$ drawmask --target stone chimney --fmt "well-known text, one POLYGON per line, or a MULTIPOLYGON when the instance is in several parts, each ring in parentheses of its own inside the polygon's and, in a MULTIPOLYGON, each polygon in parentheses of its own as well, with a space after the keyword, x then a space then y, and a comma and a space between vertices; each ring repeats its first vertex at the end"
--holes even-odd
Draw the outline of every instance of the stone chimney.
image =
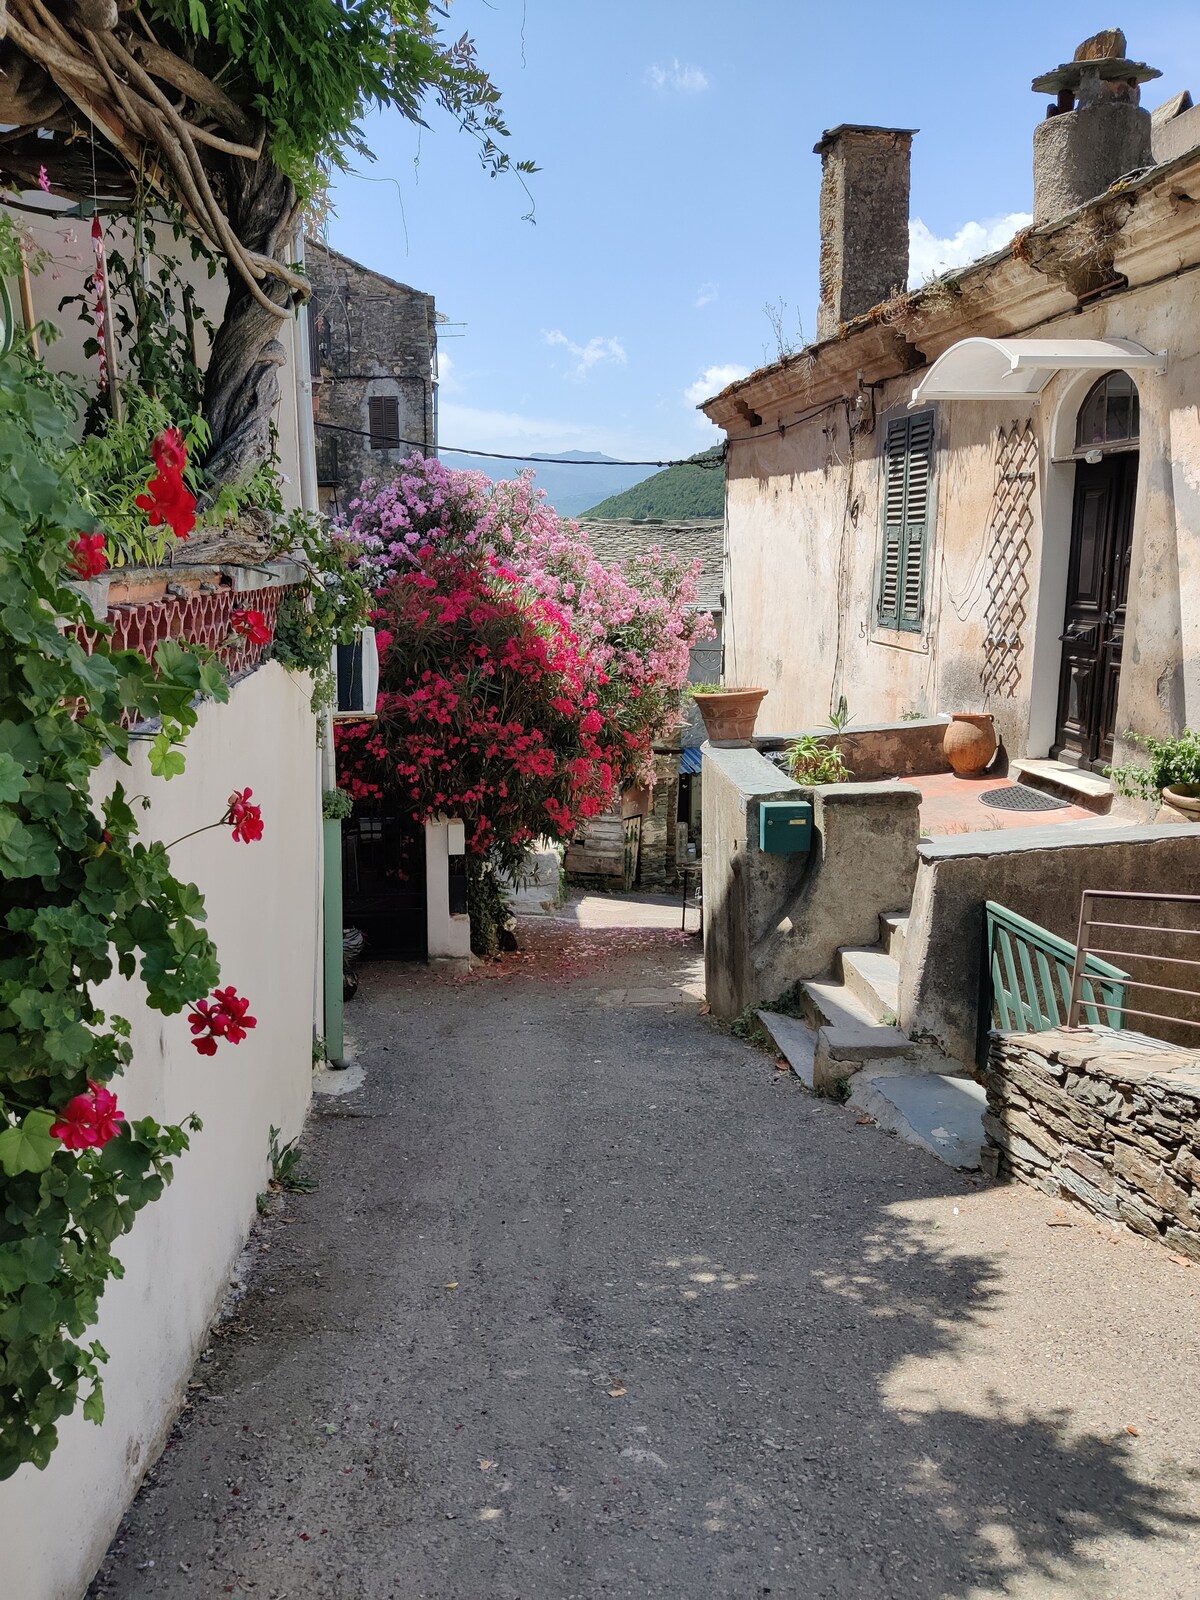
POLYGON ((1058 218, 1105 192, 1116 179, 1153 164, 1150 112, 1140 106, 1140 84, 1162 75, 1157 69, 1127 59, 1125 35, 1117 28, 1096 34, 1078 46, 1073 60, 1032 81, 1033 92, 1057 96, 1034 134, 1034 224, 1058 218))
POLYGON ((821 296, 817 327, 818 340, 834 337, 840 325, 906 288, 909 259, 909 208, 911 143, 915 130, 841 124, 825 133, 813 150, 822 157, 822 184, 820 204, 820 274, 821 296))

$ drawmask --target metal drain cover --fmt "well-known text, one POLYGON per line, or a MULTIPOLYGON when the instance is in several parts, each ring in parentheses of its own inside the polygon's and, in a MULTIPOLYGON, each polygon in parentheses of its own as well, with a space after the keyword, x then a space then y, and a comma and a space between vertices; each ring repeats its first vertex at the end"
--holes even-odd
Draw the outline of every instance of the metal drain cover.
POLYGON ((1036 812, 1067 808, 1071 802, 1020 783, 1009 787, 990 789, 979 796, 980 803, 993 808, 1025 812, 1036 812))

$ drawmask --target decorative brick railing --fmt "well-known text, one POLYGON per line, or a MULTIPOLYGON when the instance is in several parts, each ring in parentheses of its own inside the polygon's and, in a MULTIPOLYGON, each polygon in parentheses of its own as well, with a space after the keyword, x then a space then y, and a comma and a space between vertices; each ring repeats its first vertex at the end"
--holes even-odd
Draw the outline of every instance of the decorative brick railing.
MULTIPOLYGON (((239 590, 226 587, 210 592, 194 592, 180 598, 110 606, 107 615, 113 649, 133 649, 152 661, 157 645, 165 641, 181 641, 213 649, 231 677, 260 665, 271 646, 251 643, 234 633, 230 623, 235 610, 261 611, 274 633, 281 601, 299 586, 277 585, 239 590)), ((99 638, 98 630, 79 626, 75 634, 90 652, 99 638)))

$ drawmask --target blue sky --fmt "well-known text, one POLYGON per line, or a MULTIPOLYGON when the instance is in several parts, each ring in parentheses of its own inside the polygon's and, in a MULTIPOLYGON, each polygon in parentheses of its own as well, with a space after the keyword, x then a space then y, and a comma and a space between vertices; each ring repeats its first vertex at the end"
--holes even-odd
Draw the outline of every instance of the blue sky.
MULTIPOLYGON (((530 203, 514 178, 488 179, 469 140, 435 109, 424 132, 391 113, 368 120, 377 163, 337 182, 329 241, 353 257, 434 294, 445 317, 440 436, 446 446, 515 451, 593 449, 624 457, 688 454, 720 439, 693 403, 732 377, 775 357, 775 340, 764 306, 784 304, 788 336, 813 336, 817 296, 819 160, 811 149, 825 128, 843 121, 914 127, 912 211, 920 270, 956 264, 1005 241, 1031 208, 1031 133, 1046 104, 1028 88, 1031 77, 1071 57, 1079 41, 1113 19, 1076 0, 1013 0, 999 13, 966 3, 815 5, 806 0, 605 0, 453 0, 449 28, 471 33, 503 97, 513 153, 543 168, 530 182, 537 224, 521 220, 530 203)), ((1125 8, 1129 53, 1164 71, 1142 94, 1148 107, 1189 86, 1200 101, 1200 7, 1164 1, 1125 8)))

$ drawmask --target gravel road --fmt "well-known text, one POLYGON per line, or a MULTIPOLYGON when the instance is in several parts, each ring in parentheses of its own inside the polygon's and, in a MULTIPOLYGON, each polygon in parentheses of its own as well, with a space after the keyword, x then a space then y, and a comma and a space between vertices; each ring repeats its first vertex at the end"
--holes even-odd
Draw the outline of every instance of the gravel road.
POLYGON ((320 1183, 259 1228, 245 1264, 245 1288, 196 1371, 190 1402, 90 1592, 98 1600, 236 1596, 256 1600, 567 1600, 781 1596, 797 1600, 1194 1599, 1200 1595, 1200 1272, 1030 1191, 961 1176, 807 1092, 763 1054, 719 1031, 685 990, 696 981, 696 942, 664 927, 616 928, 579 918, 526 925, 528 950, 464 981, 399 967, 369 967, 350 1016, 365 1077, 350 1093, 316 1099, 303 1165, 320 1183))

